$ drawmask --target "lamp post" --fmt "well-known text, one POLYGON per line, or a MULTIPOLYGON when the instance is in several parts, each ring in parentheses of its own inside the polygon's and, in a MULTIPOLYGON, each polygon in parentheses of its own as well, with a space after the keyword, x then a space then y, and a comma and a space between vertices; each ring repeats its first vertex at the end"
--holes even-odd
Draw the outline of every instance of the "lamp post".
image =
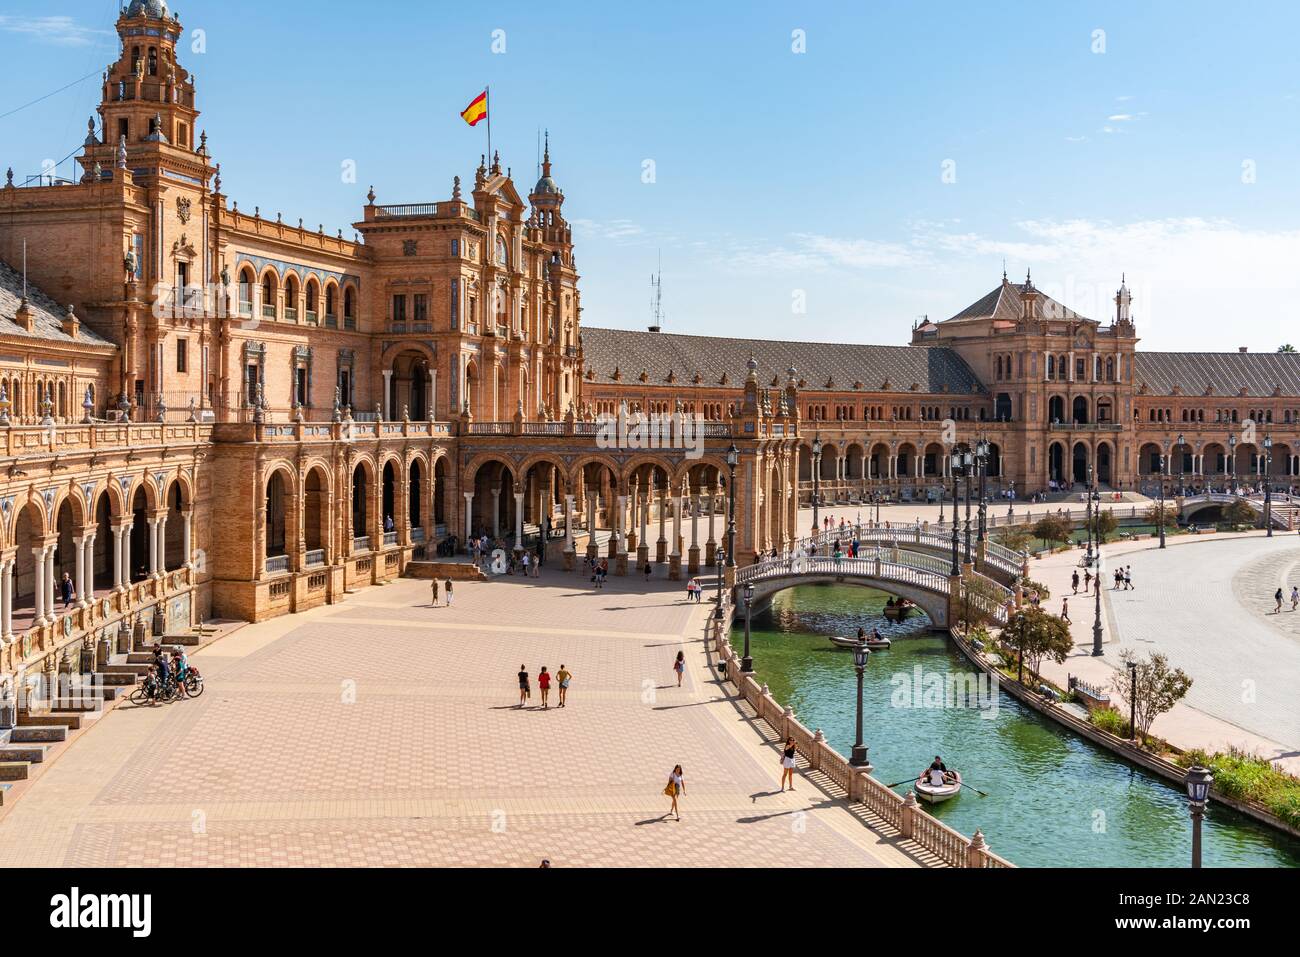
POLYGON ((1130 660, 1127 665, 1130 677, 1129 695, 1130 701, 1130 737, 1136 745, 1137 739, 1135 720, 1136 704, 1137 662, 1130 660))
POLYGON ((1193 823, 1192 846, 1192 868, 1202 867, 1201 825, 1210 786, 1213 780, 1213 775, 1209 770, 1197 764, 1188 770, 1185 780, 1191 817, 1193 823))
POLYGON ((968 446, 963 455, 965 486, 965 511, 964 550, 965 564, 972 563, 971 514, 972 474, 974 467, 974 455, 968 446))
POLYGON ((976 451, 979 468, 978 534, 977 541, 983 544, 986 540, 987 534, 987 510, 986 483, 988 463, 990 452, 990 444, 986 437, 981 437, 977 443, 976 451))
POLYGON ((949 463, 952 480, 952 497, 953 513, 951 551, 951 575, 957 576, 961 574, 959 554, 959 524, 957 520, 958 476, 962 463, 962 458, 960 453, 954 450, 951 454, 949 463))
POLYGON ((864 642, 859 642, 854 649, 854 660, 857 682, 856 738, 851 752, 850 765, 856 767, 870 767, 867 755, 867 748, 864 742, 863 725, 863 695, 864 673, 870 654, 870 650, 864 642))
POLYGON ((1092 506, 1092 512, 1096 526, 1097 549, 1096 554, 1096 573, 1093 580, 1094 590, 1094 612, 1092 656, 1101 656, 1103 652, 1103 645, 1101 615, 1101 557, 1100 494, 1099 489, 1094 488, 1090 495, 1092 506))
POLYGON ((1159 549, 1166 549, 1165 512, 1165 496, 1164 492, 1165 478, 1167 471, 1167 456, 1161 448, 1159 466, 1159 498, 1158 517, 1159 549))
POLYGON ((1184 483, 1184 479, 1185 463, 1183 451, 1184 443, 1184 436, 1181 432, 1177 437, 1177 447, 1179 455, 1179 496, 1181 497, 1185 494, 1184 483))
POLYGON ((743 589, 744 614, 745 626, 744 652, 741 660, 740 669, 742 673, 749 673, 753 672, 750 645, 751 623, 751 612, 754 589, 752 583, 747 583, 743 589))
POLYGON ((727 556, 725 549, 719 549, 716 556, 718 572, 717 577, 717 594, 716 601, 717 605, 714 615, 715 619, 721 620, 723 616, 722 592, 723 580, 725 576, 723 570, 727 556))
POLYGON ((1266 528, 1266 537, 1273 537, 1273 529, 1271 519, 1271 453, 1272 443, 1271 434, 1266 434, 1263 443, 1265 451, 1264 460, 1264 521, 1266 528))
POLYGON ((1230 434, 1228 440, 1228 446, 1229 450, 1228 459, 1228 490, 1229 494, 1235 494, 1235 446, 1237 441, 1235 434, 1230 434))
POLYGON ((813 492, 812 496, 813 518, 813 535, 816 536, 820 530, 819 517, 819 479, 822 444, 819 433, 814 436, 812 447, 813 453, 812 471, 813 475, 813 492))
POLYGON ((725 454, 725 461, 729 469, 728 490, 728 523, 726 555, 727 567, 736 567, 735 556, 735 506, 734 483, 735 471, 739 461, 739 451, 733 441, 725 454))
MULTIPOLYGON (((1085 568, 1091 567, 1093 562, 1093 497, 1092 493, 1093 481, 1093 467, 1089 463, 1088 470, 1088 481, 1085 493, 1086 509, 1085 522, 1087 533, 1087 543, 1084 564, 1085 568)), ((1098 541, 1098 549, 1100 544, 1098 541)))

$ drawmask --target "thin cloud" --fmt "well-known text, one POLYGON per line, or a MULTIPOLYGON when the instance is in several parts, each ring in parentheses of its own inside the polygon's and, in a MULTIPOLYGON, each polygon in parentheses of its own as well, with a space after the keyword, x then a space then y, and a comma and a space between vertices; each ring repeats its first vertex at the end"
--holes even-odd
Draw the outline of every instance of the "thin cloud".
POLYGON ((60 46, 89 46, 98 44, 110 35, 110 31, 84 26, 68 16, 30 17, 0 16, 0 31, 26 36, 37 42, 60 46))

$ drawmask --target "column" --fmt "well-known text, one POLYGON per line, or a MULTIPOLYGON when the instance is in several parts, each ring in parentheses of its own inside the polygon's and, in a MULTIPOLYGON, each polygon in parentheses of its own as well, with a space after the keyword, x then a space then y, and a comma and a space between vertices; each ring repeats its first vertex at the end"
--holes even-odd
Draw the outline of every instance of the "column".
MULTIPOLYGON (((671 546, 669 552, 669 577, 673 580, 679 580, 681 575, 681 551, 680 546, 681 526, 682 487, 678 485, 671 489, 671 499, 673 511, 673 520, 671 546)), ((666 493, 670 490, 665 488, 666 493)))
POLYGON ((122 529, 121 553, 122 557, 122 586, 129 588, 131 584, 132 574, 131 535, 133 528, 133 523, 126 526, 122 529))
POLYGON ((160 575, 164 574, 167 570, 166 541, 166 536, 165 532, 168 519, 167 515, 162 515, 158 522, 157 534, 158 544, 157 546, 159 558, 158 562, 160 575))
POLYGON ((638 480, 632 479, 630 502, 630 512, 627 517, 628 525, 630 529, 629 536, 632 542, 639 545, 644 537, 643 533, 639 536, 637 531, 640 513, 640 486, 638 480))
POLYGON ((522 550, 523 546, 523 507, 525 494, 522 490, 514 492, 514 497, 516 512, 515 511, 514 546, 516 551, 522 550))
POLYGON ((0 632, 5 643, 10 643, 14 642, 12 615, 15 582, 14 577, 16 562, 16 556, 7 559, 0 568, 0 632))
POLYGON ((192 511, 186 511, 182 513, 183 521, 183 543, 184 567, 188 568, 192 566, 192 511))
POLYGON ((718 499, 716 487, 707 495, 708 523, 708 535, 705 548, 705 563, 712 566, 715 562, 717 543, 715 535, 716 504, 718 499))
POLYGON ((112 536, 112 547, 113 591, 122 587, 122 570, 123 566, 122 559, 122 528, 114 525, 110 529, 112 536))
POLYGON ((575 552, 573 530, 573 510, 575 499, 574 495, 565 493, 564 498, 564 511, 565 533, 563 551, 566 570, 571 570, 574 565, 574 558, 575 552))
POLYGON ((45 569, 44 592, 46 607, 46 616, 52 623, 55 617, 55 606, 52 592, 57 585, 54 568, 55 542, 47 546, 45 554, 45 569))
POLYGON ((391 421, 393 417, 390 407, 390 388, 392 373, 392 369, 382 371, 383 381, 383 393, 382 402, 383 418, 387 421, 391 421))
POLYGON ((497 487, 492 489, 493 505, 493 516, 492 523, 493 537, 496 538, 500 536, 500 500, 501 488, 497 487))
POLYGON ((39 626, 46 623, 47 606, 49 602, 48 587, 45 578, 45 547, 41 545, 31 547, 34 565, 34 613, 33 626, 39 626))
POLYGON ((472 536, 472 503, 474 496, 474 492, 463 492, 465 500, 464 531, 464 538, 467 543, 472 536))
POLYGON ((658 521, 658 538, 656 542, 656 563, 664 563, 667 558, 667 540, 666 536, 667 524, 668 489, 666 485, 662 488, 655 488, 652 481, 652 490, 657 491, 657 495, 652 494, 651 498, 652 502, 657 499, 659 508, 658 521))
POLYGON ((83 605, 87 605, 94 599, 94 549, 97 533, 86 537, 84 548, 84 557, 85 567, 82 585, 79 592, 83 600, 83 605))
POLYGON ((598 554, 598 547, 596 539, 596 503, 597 493, 594 487, 587 490, 585 497, 586 501, 586 524, 588 535, 588 541, 586 551, 588 558, 595 559, 598 554))
POLYGON ((692 575, 698 574, 700 567, 699 540, 699 521, 700 495, 696 493, 690 497, 691 507, 691 537, 688 552, 688 572, 692 575))
POLYGON ((74 572, 74 586, 77 596, 79 606, 85 606, 85 537, 73 538, 75 555, 74 572))
POLYGON ((148 518, 149 533, 149 572, 152 577, 158 575, 158 538, 157 533, 158 523, 158 519, 154 518, 148 518))

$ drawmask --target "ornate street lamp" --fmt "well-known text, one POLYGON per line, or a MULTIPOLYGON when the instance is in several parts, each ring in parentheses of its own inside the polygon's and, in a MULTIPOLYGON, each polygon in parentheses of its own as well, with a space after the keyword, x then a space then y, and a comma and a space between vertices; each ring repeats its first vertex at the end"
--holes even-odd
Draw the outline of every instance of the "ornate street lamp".
POLYGON ((1185 463, 1183 449, 1185 442, 1184 435, 1181 432, 1177 437, 1177 448, 1179 455, 1179 497, 1185 494, 1184 484, 1185 474, 1185 463))
MULTIPOLYGON (((1091 567, 1093 562, 1093 466, 1088 464, 1088 481, 1085 493, 1086 508, 1085 523, 1087 534, 1087 545, 1084 560, 1085 568, 1091 567)), ((1098 540, 1098 549, 1101 544, 1098 540)))
POLYGON ((871 651, 864 642, 858 642, 854 649, 854 662, 857 680, 856 737, 851 753, 850 764, 855 767, 862 768, 871 768, 867 754, 868 749, 863 740, 863 694, 864 674, 871 651))
POLYGON ((1103 647, 1101 616, 1101 551, 1100 494, 1099 489, 1094 488, 1090 495, 1093 516, 1096 523, 1096 535, 1097 545, 1094 584, 1094 604, 1093 643, 1092 656, 1101 656, 1103 652, 1103 647))
POLYGON ((1234 494, 1235 482, 1235 447, 1237 442, 1235 434, 1230 434, 1228 440, 1229 453, 1228 456, 1228 471, 1229 481, 1227 490, 1230 494, 1234 494))
POLYGON ((1134 659, 1127 662, 1130 678, 1129 694, 1130 700, 1130 729, 1132 741, 1136 744, 1137 740, 1136 723, 1135 715, 1136 709, 1137 663, 1134 659))
POLYGON ((1185 778, 1185 782, 1188 795, 1190 812, 1193 824, 1192 851, 1192 868, 1201 868, 1201 825, 1213 775, 1207 768, 1197 765, 1189 769, 1185 778))
POLYGON ((728 540, 726 550, 727 567, 735 568, 735 534, 736 530, 735 513, 734 477, 736 468, 739 462, 739 451, 733 441, 725 454, 725 461, 729 469, 728 490, 728 540))
POLYGON ((813 515, 813 533, 815 537, 820 532, 819 515, 819 479, 821 455, 823 446, 818 432, 814 437, 812 446, 813 454, 812 468, 813 478, 813 493, 812 497, 813 515))
POLYGON ((741 661, 740 669, 742 673, 749 673, 753 672, 750 645, 751 623, 751 612, 754 589, 752 583, 746 583, 743 589, 744 615, 745 625, 744 651, 741 661))
POLYGON ((1263 443, 1265 451, 1264 460, 1264 481, 1265 485, 1264 502, 1264 521, 1266 528, 1266 537, 1273 537, 1273 531, 1271 516, 1271 453, 1272 443, 1271 434, 1266 434, 1263 443))
POLYGON ((958 476, 962 466, 962 457, 960 452, 954 450, 951 454, 949 462, 952 479, 952 495, 953 515, 951 552, 952 550, 951 575, 956 576, 961 574, 959 554, 959 524, 957 518, 958 484, 958 476))
POLYGON ((1166 549, 1165 512, 1165 499, 1164 488, 1167 471, 1167 456, 1162 448, 1160 452, 1159 491, 1159 506, 1158 517, 1159 549, 1166 549))
POLYGON ((964 548, 965 564, 972 563, 971 518, 972 475, 974 468, 974 456, 969 447, 963 453, 965 485, 965 513, 964 548))
POLYGON ((986 486, 987 470, 990 453, 990 444, 984 436, 977 441, 976 451, 979 468, 978 536, 977 541, 981 543, 985 542, 987 535, 987 509, 986 486))
POLYGON ((717 605, 714 615, 715 619, 721 620, 723 616, 722 590, 723 580, 725 576, 723 570, 726 558, 726 549, 718 549, 716 557, 716 562, 718 570, 717 577, 717 595, 716 599, 717 605))

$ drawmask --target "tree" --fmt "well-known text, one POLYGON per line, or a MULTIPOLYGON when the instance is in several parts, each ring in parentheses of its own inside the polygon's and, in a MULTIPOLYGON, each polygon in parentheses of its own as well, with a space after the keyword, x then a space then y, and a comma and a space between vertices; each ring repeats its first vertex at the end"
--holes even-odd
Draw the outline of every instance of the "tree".
POLYGON ((1292 354, 1297 352, 1297 350, 1292 344, 1289 343, 1278 346, 1277 353, 1283 353, 1292 354))
POLYGON ((1073 641, 1067 624, 1060 618, 1033 606, 1024 606, 1012 615, 1003 631, 1003 636, 1018 652, 1017 681, 1023 683, 1024 662, 1029 661, 1031 671, 1035 672, 1044 657, 1062 664, 1073 649, 1073 641))
POLYGON ((1118 527, 1118 521, 1112 510, 1102 510, 1095 518, 1096 525, 1095 527, 1101 541, 1104 542, 1108 540, 1110 536, 1114 534, 1118 527))
POLYGON ((1050 545, 1057 542, 1064 543, 1069 540, 1073 532, 1073 522, 1059 515, 1047 515, 1036 522, 1033 527, 1033 534, 1050 545))
POLYGON ((1015 553, 1025 553, 1032 541, 1032 535, 1020 526, 1014 526, 997 532, 997 542, 1015 553))
POLYGON ((1232 526, 1249 525, 1253 526, 1256 522, 1256 513, 1253 507, 1242 498, 1236 498, 1223 509, 1223 516, 1225 521, 1232 526))
POLYGON ((1120 654, 1122 667, 1113 681, 1112 687, 1132 710, 1137 731, 1146 737, 1156 717, 1167 712, 1186 695, 1193 681, 1181 668, 1171 668, 1165 654, 1153 651, 1145 661, 1139 660, 1134 649, 1127 649, 1120 654))
POLYGON ((1178 511, 1176 507, 1168 503, 1162 504, 1158 502, 1146 509, 1145 519, 1148 524, 1158 527, 1162 524, 1167 528, 1176 527, 1178 511))

